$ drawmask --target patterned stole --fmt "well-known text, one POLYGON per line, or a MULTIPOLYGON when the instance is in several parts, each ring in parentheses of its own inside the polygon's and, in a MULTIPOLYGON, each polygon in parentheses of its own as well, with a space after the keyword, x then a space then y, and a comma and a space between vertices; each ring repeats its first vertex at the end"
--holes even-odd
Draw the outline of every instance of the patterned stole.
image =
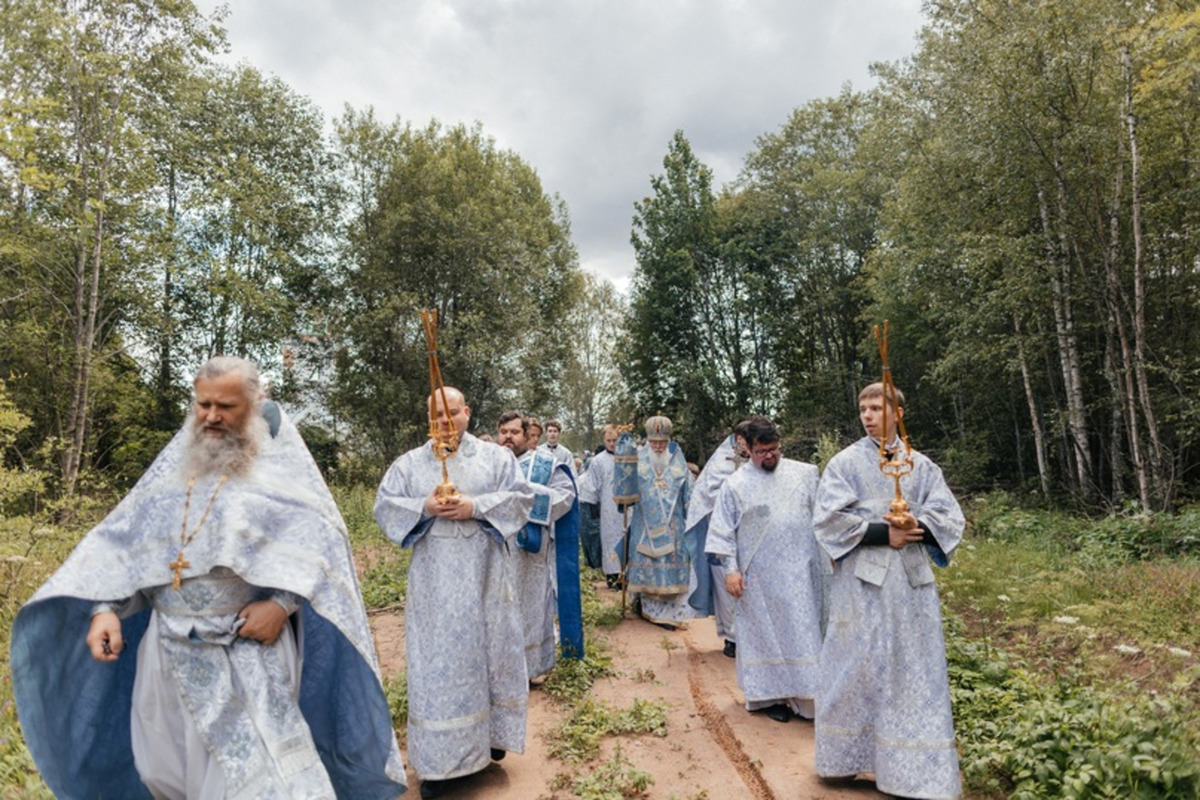
POLYGON ((555 527, 555 561, 558 620, 562 655, 567 658, 581 659, 585 656, 582 614, 579 556, 579 536, 580 518, 577 486, 572 472, 565 463, 556 461, 548 452, 534 451, 533 456, 518 462, 523 474, 535 488, 535 500, 526 525, 518 534, 517 541, 520 548, 533 553, 541 552, 542 531, 552 523, 555 527), (550 517, 551 495, 547 487, 555 469, 562 469, 570 479, 575 498, 569 511, 553 523, 550 517))
POLYGON ((534 553, 540 552, 542 544, 542 530, 551 523, 550 515, 551 497, 549 490, 541 487, 548 486, 555 464, 553 457, 543 452, 535 450, 531 456, 519 462, 523 475, 535 488, 535 499, 526 524, 518 533, 517 542, 522 549, 534 553))
POLYGON ((672 522, 684 483, 688 477, 688 468, 682 458, 671 458, 666 468, 661 475, 655 474, 648 451, 639 462, 640 485, 649 489, 640 497, 640 513, 644 524, 641 541, 637 545, 637 551, 654 559, 665 555, 678 552, 680 543, 676 541, 676 531, 672 522))

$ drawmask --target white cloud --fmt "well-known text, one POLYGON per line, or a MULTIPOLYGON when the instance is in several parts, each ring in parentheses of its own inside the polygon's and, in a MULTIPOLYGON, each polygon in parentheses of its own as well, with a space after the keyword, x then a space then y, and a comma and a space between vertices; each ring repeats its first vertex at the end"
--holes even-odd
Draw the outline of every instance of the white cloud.
MULTIPOLYGON (((683 129, 698 156, 714 169, 718 185, 733 179, 758 135, 779 129, 791 110, 813 99, 835 95, 847 81, 859 88, 869 85, 869 64, 909 56, 920 24, 920 0, 492 0, 353 0, 238 0, 227 21, 233 61, 245 61, 280 78, 334 117, 347 102, 356 107, 374 106, 379 117, 423 124, 434 118, 446 124, 479 122, 500 146, 514 150, 538 171, 545 189, 566 199, 583 267, 624 287, 635 263, 629 241, 634 202, 647 195, 675 129, 683 129)), ((215 0, 200 0, 201 11, 212 11, 215 0)))

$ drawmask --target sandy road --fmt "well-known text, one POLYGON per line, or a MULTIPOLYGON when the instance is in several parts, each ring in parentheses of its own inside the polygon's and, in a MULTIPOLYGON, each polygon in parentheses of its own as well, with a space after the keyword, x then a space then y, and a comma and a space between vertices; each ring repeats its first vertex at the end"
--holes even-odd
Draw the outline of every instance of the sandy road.
MULTIPOLYGON (((668 703, 668 737, 661 738, 646 734, 605 738, 598 764, 610 758, 616 747, 637 768, 654 776, 646 796, 652 800, 864 800, 887 797, 865 780, 837 786, 822 785, 813 772, 813 729, 811 723, 795 720, 780 724, 760 714, 747 714, 737 686, 733 659, 723 656, 712 619, 693 620, 686 630, 668 632, 640 619, 627 619, 612 630, 603 631, 617 674, 598 680, 591 695, 618 708, 629 708, 637 698, 668 703)), ((530 697, 526 750, 457 783, 445 797, 467 800, 564 800, 574 796, 563 788, 553 793, 550 787, 557 774, 572 771, 568 765, 548 757, 544 733, 557 729, 566 713, 537 688, 530 697)), ((403 619, 399 613, 380 615, 371 619, 385 675, 403 668, 403 619)), ((417 796, 418 779, 409 770, 410 797, 417 796)))

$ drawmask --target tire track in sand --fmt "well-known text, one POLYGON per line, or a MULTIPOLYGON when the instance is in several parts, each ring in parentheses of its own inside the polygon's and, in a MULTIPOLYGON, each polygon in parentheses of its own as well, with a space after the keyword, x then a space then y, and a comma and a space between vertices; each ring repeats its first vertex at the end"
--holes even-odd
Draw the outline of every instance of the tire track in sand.
POLYGON ((688 680, 692 698, 705 729, 730 762, 755 800, 778 800, 770 786, 745 752, 739 739, 704 689, 701 673, 701 655, 690 640, 685 640, 688 651, 688 680))

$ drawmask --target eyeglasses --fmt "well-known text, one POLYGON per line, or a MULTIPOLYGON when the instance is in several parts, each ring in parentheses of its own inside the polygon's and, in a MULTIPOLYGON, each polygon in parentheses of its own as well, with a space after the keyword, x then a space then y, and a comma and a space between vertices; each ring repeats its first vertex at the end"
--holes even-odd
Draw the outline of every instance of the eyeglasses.
POLYGON ((751 448, 751 454, 755 456, 763 457, 775 454, 779 454, 781 449, 778 444, 764 449, 760 448, 751 448))

